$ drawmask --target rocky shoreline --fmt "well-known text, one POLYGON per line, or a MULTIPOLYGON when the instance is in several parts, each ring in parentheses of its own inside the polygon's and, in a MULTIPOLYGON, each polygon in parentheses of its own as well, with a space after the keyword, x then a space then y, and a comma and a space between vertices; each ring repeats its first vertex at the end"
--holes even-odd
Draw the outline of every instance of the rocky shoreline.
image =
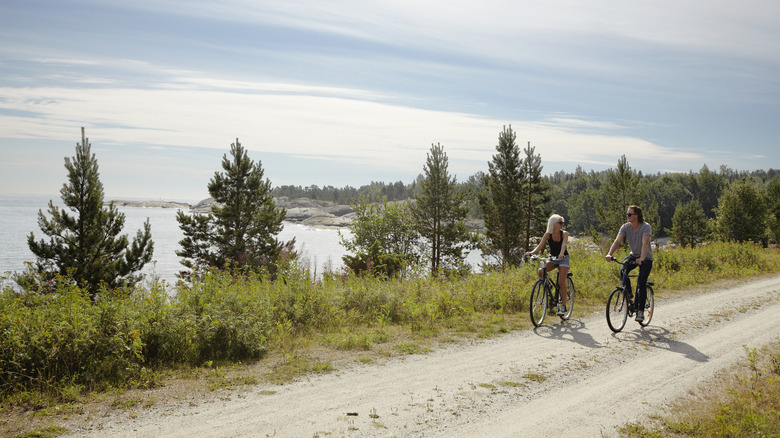
MULTIPOLYGON (((356 216, 351 206, 337 204, 326 201, 313 200, 308 198, 300 198, 290 199, 286 197, 279 197, 274 199, 278 207, 284 207, 286 211, 285 221, 313 227, 332 228, 345 228, 351 225, 356 216)), ((213 198, 207 198, 194 205, 181 202, 163 201, 138 201, 116 200, 112 201, 115 205, 124 207, 157 208, 175 208, 197 213, 209 213, 215 202, 213 198)), ((468 220, 466 226, 475 231, 484 231, 484 223, 480 220, 468 220)))
MULTIPOLYGON (((355 214, 350 205, 341 205, 330 202, 314 200, 307 198, 288 199, 287 197, 274 198, 278 207, 284 207, 286 211, 285 221, 296 223, 313 227, 342 228, 348 227, 355 218, 355 214)), ((211 198, 207 198, 194 205, 181 202, 163 201, 139 201, 117 200, 112 201, 116 206, 144 208, 173 208, 198 213, 208 213, 216 202, 211 198)))

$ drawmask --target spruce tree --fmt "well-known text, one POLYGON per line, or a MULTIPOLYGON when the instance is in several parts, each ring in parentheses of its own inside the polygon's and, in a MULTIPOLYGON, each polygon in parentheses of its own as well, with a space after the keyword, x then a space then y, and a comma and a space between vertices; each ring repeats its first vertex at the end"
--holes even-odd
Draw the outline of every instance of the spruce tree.
POLYGON ((292 247, 294 240, 284 243, 274 237, 282 230, 286 212, 285 208, 277 208, 271 192, 271 182, 266 178, 260 162, 254 163, 248 156, 246 151, 237 140, 231 146, 231 159, 225 154, 222 161, 223 172, 216 172, 208 185, 209 194, 216 202, 210 213, 189 215, 180 211, 176 218, 185 237, 180 243, 182 249, 175 253, 182 258, 182 264, 190 269, 225 268, 230 266, 274 275, 284 247, 292 247))
POLYGON ((442 269, 456 269, 462 267, 466 256, 464 252, 470 246, 470 233, 464 222, 468 211, 466 203, 467 193, 456 190, 456 180, 448 174, 448 159, 441 144, 432 145, 424 169, 424 178, 419 181, 419 193, 415 195, 415 201, 412 212, 417 230, 425 243, 430 261, 431 273, 435 275, 442 269))
POLYGON ((59 208, 50 201, 48 210, 51 218, 47 218, 41 210, 38 215, 38 224, 41 230, 49 239, 36 241, 32 232, 28 237, 28 246, 37 258, 36 268, 38 272, 51 280, 57 273, 64 278, 72 278, 78 285, 87 289, 94 300, 102 286, 112 289, 135 284, 141 277, 137 273, 151 260, 153 253, 153 242, 151 238, 151 227, 148 220, 130 244, 126 235, 120 235, 125 221, 125 215, 119 212, 114 204, 104 205, 104 190, 99 178, 98 163, 82 127, 82 142, 76 145, 76 156, 64 159, 69 178, 60 191, 65 208, 59 208))
POLYGON ((499 135, 499 141, 495 148, 497 152, 488 164, 489 172, 483 177, 484 191, 478 195, 478 202, 482 210, 485 227, 485 240, 481 246, 483 254, 497 258, 500 264, 519 265, 524 251, 521 247, 521 237, 524 221, 524 209, 523 186, 527 178, 520 155, 520 150, 516 143, 516 134, 509 125, 499 135))

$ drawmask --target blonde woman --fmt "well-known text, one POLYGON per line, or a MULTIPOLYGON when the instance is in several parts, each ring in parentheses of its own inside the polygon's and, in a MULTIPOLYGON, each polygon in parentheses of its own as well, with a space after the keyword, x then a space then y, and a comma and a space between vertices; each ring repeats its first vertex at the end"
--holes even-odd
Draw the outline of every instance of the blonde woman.
MULTIPOLYGON (((567 299, 568 295, 566 279, 570 268, 569 254, 567 250, 568 236, 568 232, 563 230, 564 222, 564 218, 558 214, 554 214, 548 219, 547 229, 540 242, 535 249, 525 254, 526 257, 538 253, 544 246, 546 242, 549 246, 550 256, 556 258, 547 262, 544 269, 548 272, 557 267, 559 271, 558 279, 560 291, 561 301, 558 306, 557 313, 558 316, 566 315, 567 310, 567 299)), ((538 272, 540 279, 543 274, 542 267, 538 272)))

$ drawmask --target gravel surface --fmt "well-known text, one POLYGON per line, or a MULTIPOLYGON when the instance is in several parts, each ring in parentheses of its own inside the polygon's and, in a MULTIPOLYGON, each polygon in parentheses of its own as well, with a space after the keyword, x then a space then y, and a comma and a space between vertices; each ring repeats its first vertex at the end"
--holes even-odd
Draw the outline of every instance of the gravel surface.
POLYGON ((549 315, 542 328, 503 335, 495 339, 394 359, 382 364, 351 366, 327 375, 317 375, 285 386, 259 385, 243 388, 241 393, 199 402, 137 408, 131 416, 126 412, 98 418, 74 431, 70 436, 131 437, 465 437, 535 437, 571 433, 586 437, 616 436, 615 428, 629 422, 640 422, 728 366, 745 359, 744 345, 757 348, 780 337, 780 276, 739 286, 671 299, 657 299, 654 318, 646 329, 630 320, 622 332, 614 335, 607 326, 603 313, 582 317, 575 314, 572 320, 564 323, 549 315))

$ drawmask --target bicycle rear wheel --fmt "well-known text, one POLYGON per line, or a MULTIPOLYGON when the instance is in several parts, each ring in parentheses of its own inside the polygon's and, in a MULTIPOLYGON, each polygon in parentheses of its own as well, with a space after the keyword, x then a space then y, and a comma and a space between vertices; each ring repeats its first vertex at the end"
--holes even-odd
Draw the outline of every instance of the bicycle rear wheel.
POLYGON ((535 282, 532 289, 530 299, 530 314, 531 320, 535 327, 541 326, 547 313, 547 308, 548 304, 547 295, 544 285, 544 282, 540 279, 535 282))
POLYGON ((574 308, 576 291, 573 281, 571 277, 567 277, 566 281, 567 289, 567 301, 566 305, 567 307, 567 311, 561 318, 564 320, 568 320, 571 316, 574 308))
POLYGON ((648 285, 646 288, 647 292, 646 296, 646 300, 644 312, 644 319, 640 323, 642 327, 649 325, 653 315, 654 311, 654 293, 651 286, 648 285))
POLYGON ((626 301, 624 292, 622 288, 619 287, 612 291, 608 298, 606 310, 606 317, 608 325, 612 331, 616 333, 621 331, 625 326, 628 314, 628 305, 626 301))

